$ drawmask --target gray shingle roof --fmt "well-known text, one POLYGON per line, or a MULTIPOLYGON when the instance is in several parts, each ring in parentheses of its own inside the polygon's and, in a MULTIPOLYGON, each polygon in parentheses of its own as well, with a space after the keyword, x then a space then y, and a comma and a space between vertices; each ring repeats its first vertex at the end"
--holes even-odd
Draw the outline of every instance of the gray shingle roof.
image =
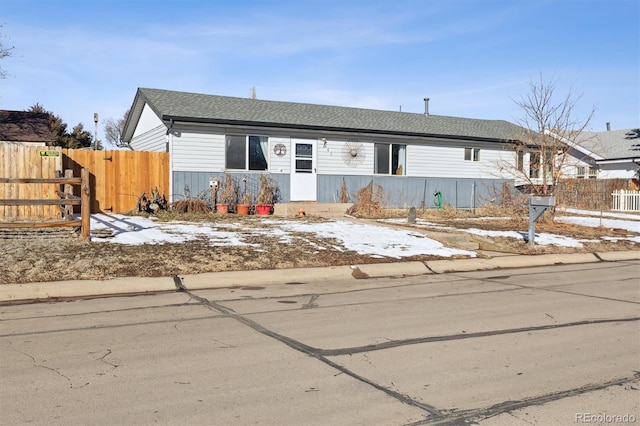
POLYGON ((337 130, 369 133, 415 135, 498 141, 517 139, 524 129, 505 120, 485 120, 368 109, 242 98, 211 95, 145 88, 140 88, 136 97, 137 102, 144 101, 163 119, 176 119, 217 123, 237 123, 275 127, 337 130))
POLYGON ((580 135, 581 139, 580 146, 605 159, 620 159, 625 158, 640 157, 640 137, 633 129, 624 129, 622 130, 600 132, 584 132, 580 135), (633 144, 639 144, 639 146, 634 147, 633 144))

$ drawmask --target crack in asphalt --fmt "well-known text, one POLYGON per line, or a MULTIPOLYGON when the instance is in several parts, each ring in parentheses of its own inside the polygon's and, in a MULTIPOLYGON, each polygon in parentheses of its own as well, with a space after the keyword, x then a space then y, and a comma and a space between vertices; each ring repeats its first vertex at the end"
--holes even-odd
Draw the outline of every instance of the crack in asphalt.
POLYGON ((568 323, 536 326, 499 330, 438 336, 415 338, 398 340, 355 347, 335 349, 315 349, 318 353, 324 356, 328 356, 351 355, 359 353, 390 349, 410 345, 477 338, 519 333, 542 331, 562 328, 612 323, 617 323, 635 321, 639 321, 640 317, 633 317, 631 318, 603 319, 599 320, 587 320, 568 323))
MULTIPOLYGON (((192 293, 182 285, 180 278, 176 276, 174 280, 178 291, 185 292, 205 306, 234 319, 262 334, 277 340, 293 349, 308 355, 339 371, 337 374, 346 374, 355 379, 369 385, 406 404, 420 408, 427 412, 429 416, 422 420, 411 424, 411 426, 430 424, 454 424, 467 425, 485 419, 532 405, 538 405, 607 388, 611 386, 627 384, 640 378, 640 371, 631 376, 602 383, 588 385, 573 389, 541 395, 516 401, 506 401, 484 408, 469 410, 441 410, 434 406, 418 401, 411 397, 384 386, 354 372, 330 360, 327 356, 348 355, 386 349, 407 345, 474 338, 573 327, 612 323, 639 321, 640 317, 578 321, 569 323, 538 326, 470 333, 400 340, 349 348, 335 349, 323 349, 315 348, 266 328, 256 322, 236 313, 220 304, 192 293)), ((630 301, 587 295, 553 289, 542 289, 550 291, 624 302, 630 301)), ((522 285, 499 283, 524 289, 537 289, 539 288, 522 285)), ((494 283, 498 279, 507 277, 497 277, 480 280, 494 283)), ((313 304, 318 295, 311 295, 311 299, 305 306, 313 304)))
POLYGON ((108 365, 112 367, 112 369, 115 369, 119 367, 119 364, 115 364, 110 362, 106 360, 106 357, 112 354, 112 350, 111 349, 107 349, 105 354, 101 357, 100 357, 95 360, 99 360, 108 365))
POLYGON ((519 409, 535 405, 541 405, 567 398, 605 389, 614 386, 621 386, 640 379, 640 372, 634 372, 633 376, 614 379, 606 382, 595 384, 591 384, 572 389, 540 395, 515 401, 505 401, 488 407, 461 411, 456 410, 442 411, 443 417, 435 420, 427 419, 409 424, 408 426, 417 426, 429 424, 465 425, 476 424, 480 421, 519 409))
POLYGON ((60 372, 58 369, 37 363, 36 358, 31 355, 25 352, 21 352, 26 356, 30 358, 34 367, 43 369, 51 371, 63 378, 68 382, 70 389, 78 389, 87 386, 89 382, 77 387, 75 387, 71 379, 67 376, 60 372))
MULTIPOLYGON (((132 322, 114 325, 98 325, 79 327, 73 327, 61 329, 16 333, 0 334, 0 338, 22 336, 33 336, 64 332, 111 329, 144 325, 176 323, 176 320, 172 318, 173 319, 146 321, 132 322)), ((203 320, 214 318, 224 317, 224 314, 220 314, 216 315, 209 315, 189 318, 181 319, 181 322, 187 322, 203 320)))
POLYGON ((123 313, 126 312, 137 311, 157 308, 186 307, 194 305, 194 303, 184 302, 186 303, 177 303, 158 305, 144 306, 140 307, 126 308, 103 310, 98 310, 86 312, 72 313, 67 314, 63 313, 51 315, 32 316, 4 319, 6 318, 0 318, 0 322, 4 322, 19 321, 33 319, 59 318, 70 317, 75 317, 99 314, 123 313))
POLYGON ((518 287, 516 288, 544 291, 571 295, 597 299, 633 304, 640 304, 640 303, 632 300, 620 299, 582 293, 578 292, 558 289, 569 284, 560 284, 556 286, 541 287, 531 286, 523 284, 506 283, 497 280, 502 279, 510 278, 510 276, 497 276, 495 277, 479 278, 480 281, 507 286, 518 287))
POLYGON ((247 326, 259 333, 274 339, 297 351, 301 352, 318 360, 342 373, 347 375, 376 389, 379 390, 405 404, 419 408, 427 412, 432 420, 437 419, 442 417, 441 412, 436 408, 432 406, 418 401, 407 395, 398 392, 383 386, 340 365, 328 359, 321 354, 319 350, 296 340, 270 330, 256 322, 236 313, 222 305, 208 299, 195 295, 183 286, 179 277, 174 276, 174 281, 179 291, 186 293, 209 308, 225 315, 247 326))
POLYGON ((319 295, 315 294, 312 294, 309 301, 304 305, 303 305, 301 309, 310 309, 319 307, 319 305, 314 302, 319 298, 319 295))

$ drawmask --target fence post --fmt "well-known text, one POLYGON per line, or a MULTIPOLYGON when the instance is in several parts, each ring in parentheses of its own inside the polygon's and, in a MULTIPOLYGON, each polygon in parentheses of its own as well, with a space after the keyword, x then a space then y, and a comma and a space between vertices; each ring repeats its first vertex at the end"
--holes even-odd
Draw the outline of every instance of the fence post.
POLYGON ((91 210, 90 201, 90 178, 89 169, 86 168, 82 168, 81 173, 81 219, 82 223, 81 228, 82 238, 87 241, 90 241, 90 214, 91 210))
MULTIPOLYGON (((73 220, 73 205, 63 205, 63 213, 66 220, 73 220)), ((73 197, 73 185, 69 184, 64 184, 64 198, 69 199, 73 197)), ((73 170, 66 169, 63 177, 69 178, 73 178, 73 170)))

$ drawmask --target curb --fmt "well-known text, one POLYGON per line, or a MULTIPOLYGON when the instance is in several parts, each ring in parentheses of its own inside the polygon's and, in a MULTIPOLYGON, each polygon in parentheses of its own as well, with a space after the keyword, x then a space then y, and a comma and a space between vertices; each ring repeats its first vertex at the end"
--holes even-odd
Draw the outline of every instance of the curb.
MULTIPOLYGON (((403 262, 370 264, 316 268, 218 272, 179 276, 182 286, 189 290, 198 290, 239 286, 261 286, 280 283, 316 282, 357 279, 415 276, 446 273, 570 264, 640 260, 640 251, 619 251, 615 252, 503 256, 485 259, 476 258, 466 259, 439 260, 424 262, 403 262)), ((0 303, 13 302, 41 301, 49 299, 91 297, 142 294, 147 293, 176 291, 178 285, 173 277, 119 277, 108 280, 88 280, 45 282, 18 284, 0 284, 0 303)))
MULTIPOLYGON (((481 270, 543 266, 566 264, 576 264, 597 262, 601 260, 592 253, 578 253, 574 254, 550 254, 530 256, 523 256, 519 255, 484 259, 478 258, 450 260, 441 260, 426 262, 430 269, 436 273, 467 272, 481 270)), ((640 260, 640 251, 637 256, 640 260)))
POLYGON ((18 284, 8 284, 0 285, 0 302, 23 301, 64 298, 85 297, 156 292, 176 290, 176 286, 172 277, 143 277, 127 278, 120 277, 109 280, 86 280, 45 282, 18 284))

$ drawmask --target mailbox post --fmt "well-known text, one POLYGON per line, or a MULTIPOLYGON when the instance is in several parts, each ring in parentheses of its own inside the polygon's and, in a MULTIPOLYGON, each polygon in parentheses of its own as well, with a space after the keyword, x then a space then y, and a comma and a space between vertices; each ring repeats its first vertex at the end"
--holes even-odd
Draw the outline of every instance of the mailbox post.
POLYGON ((535 223, 544 212, 548 208, 555 206, 556 200, 555 196, 552 195, 548 196, 530 195, 529 210, 529 228, 528 235, 529 243, 532 247, 534 245, 535 231, 535 223))

